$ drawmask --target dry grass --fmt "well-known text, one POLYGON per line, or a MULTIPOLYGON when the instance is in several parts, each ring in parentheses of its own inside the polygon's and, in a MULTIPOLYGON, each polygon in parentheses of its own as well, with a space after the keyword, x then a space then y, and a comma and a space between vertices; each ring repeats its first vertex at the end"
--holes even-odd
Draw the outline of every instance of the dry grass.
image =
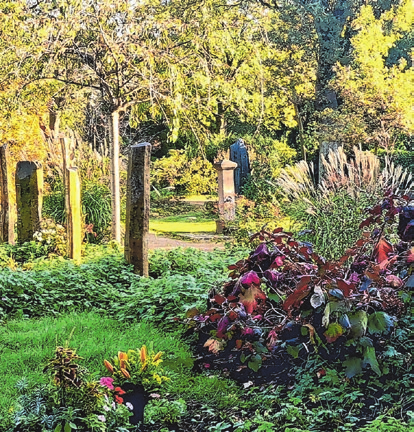
POLYGON ((411 174, 400 166, 396 166, 387 159, 385 168, 381 171, 379 159, 373 153, 359 150, 354 146, 354 158, 348 158, 341 146, 337 151, 330 151, 326 160, 322 155, 323 167, 324 171, 321 183, 316 187, 314 183, 314 172, 313 165, 302 161, 293 166, 289 166, 282 170, 278 182, 283 194, 290 200, 301 199, 311 204, 310 200, 316 198, 319 194, 328 195, 339 190, 345 190, 353 198, 357 198, 361 192, 373 195, 380 195, 386 190, 390 189, 394 192, 401 191, 405 193, 412 189, 413 183, 411 174))

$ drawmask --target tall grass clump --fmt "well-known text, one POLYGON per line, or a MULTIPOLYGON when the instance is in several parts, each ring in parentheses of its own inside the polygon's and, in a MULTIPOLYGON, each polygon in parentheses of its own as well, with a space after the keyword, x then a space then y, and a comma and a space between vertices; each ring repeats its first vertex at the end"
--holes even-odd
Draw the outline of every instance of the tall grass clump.
POLYGON ((337 258, 360 237, 359 225, 364 218, 364 210, 378 202, 387 190, 406 193, 412 188, 412 175, 405 169, 386 160, 385 168, 381 169, 379 159, 372 153, 353 148, 353 156, 348 157, 341 146, 337 151, 330 151, 327 158, 322 157, 323 172, 321 181, 318 186, 315 181, 313 165, 302 161, 293 166, 289 166, 282 170, 277 182, 284 197, 284 212, 292 218, 301 223, 301 228, 306 230, 305 240, 312 242, 319 253, 330 259, 337 258))

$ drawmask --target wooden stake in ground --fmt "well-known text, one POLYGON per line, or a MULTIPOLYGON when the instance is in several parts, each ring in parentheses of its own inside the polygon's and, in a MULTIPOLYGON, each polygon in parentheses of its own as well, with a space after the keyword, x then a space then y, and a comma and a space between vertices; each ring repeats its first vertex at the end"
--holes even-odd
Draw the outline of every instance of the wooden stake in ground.
POLYGON ((151 146, 148 142, 131 146, 130 151, 128 167, 126 214, 125 253, 125 260, 134 266, 134 272, 144 276, 148 276, 148 246, 149 224, 150 202, 150 164, 151 146))
POLYGON ((68 256, 76 262, 79 263, 81 260, 81 247, 83 234, 82 231, 81 204, 81 190, 78 172, 78 168, 66 168, 67 189, 66 190, 68 206, 66 211, 67 223, 68 256))
POLYGON ((15 206, 14 193, 12 193, 13 181, 10 174, 9 152, 7 144, 0 147, 0 242, 3 243, 15 244, 15 236, 14 227, 16 218, 15 215, 15 206))
POLYGON ((17 212, 17 238, 19 243, 27 242, 33 240, 33 235, 40 227, 43 198, 43 170, 41 166, 33 162, 24 161, 18 162, 16 170, 16 190, 17 212))

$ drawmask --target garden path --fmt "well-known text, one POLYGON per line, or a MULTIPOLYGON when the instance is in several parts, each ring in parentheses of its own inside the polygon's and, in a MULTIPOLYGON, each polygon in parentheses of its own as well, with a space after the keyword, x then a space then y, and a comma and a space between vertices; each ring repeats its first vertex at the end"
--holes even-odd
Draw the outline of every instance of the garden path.
POLYGON ((210 241, 195 241, 193 242, 159 236, 153 233, 149 233, 149 249, 172 249, 178 247, 184 247, 182 248, 190 247, 198 249, 205 251, 212 251, 217 248, 220 249, 224 249, 224 244, 210 241))

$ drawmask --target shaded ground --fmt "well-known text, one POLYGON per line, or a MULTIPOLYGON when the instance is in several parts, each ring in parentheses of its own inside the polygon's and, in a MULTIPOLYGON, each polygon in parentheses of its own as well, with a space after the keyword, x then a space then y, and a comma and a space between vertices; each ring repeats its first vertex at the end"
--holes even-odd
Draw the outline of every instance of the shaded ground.
POLYGON ((212 251, 217 248, 224 249, 224 244, 208 241, 204 241, 200 242, 196 241, 187 241, 158 236, 156 234, 150 233, 149 238, 149 249, 172 249, 178 247, 184 247, 182 248, 190 247, 195 248, 206 251, 212 251))

